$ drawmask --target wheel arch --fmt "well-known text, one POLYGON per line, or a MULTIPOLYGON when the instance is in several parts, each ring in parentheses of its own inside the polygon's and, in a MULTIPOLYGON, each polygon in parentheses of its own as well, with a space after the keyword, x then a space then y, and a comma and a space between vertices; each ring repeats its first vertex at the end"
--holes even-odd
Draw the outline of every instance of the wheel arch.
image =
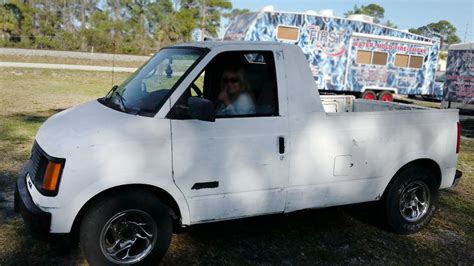
POLYGON ((107 189, 102 191, 88 200, 80 209, 74 219, 70 232, 73 240, 77 240, 79 231, 80 224, 83 217, 87 211, 93 204, 102 199, 116 193, 120 193, 127 190, 141 190, 148 191, 152 193, 167 206, 170 207, 170 214, 173 220, 173 224, 174 230, 178 230, 181 226, 181 222, 182 214, 178 204, 176 200, 167 192, 163 189, 152 185, 142 184, 128 184, 126 185, 121 185, 113 187, 107 189))
POLYGON ((416 167, 429 170, 429 171, 433 173, 435 178, 436 178, 438 188, 441 184, 442 174, 441 169, 438 163, 435 161, 431 159, 427 158, 420 158, 422 159, 417 159, 409 162, 405 164, 400 168, 397 171, 392 177, 387 185, 384 190, 382 197, 383 198, 386 196, 387 192, 400 173, 401 172, 407 168, 412 167, 416 167))

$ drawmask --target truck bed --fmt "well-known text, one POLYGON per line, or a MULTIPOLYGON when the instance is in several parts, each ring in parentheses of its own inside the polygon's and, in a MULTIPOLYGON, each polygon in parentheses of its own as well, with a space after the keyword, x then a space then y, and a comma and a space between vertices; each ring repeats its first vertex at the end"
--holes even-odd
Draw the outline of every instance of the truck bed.
POLYGON ((405 110, 420 110, 429 109, 429 108, 417 106, 398 103, 357 99, 353 96, 349 95, 321 95, 320 97, 326 113, 356 112, 371 112, 382 111, 405 110))

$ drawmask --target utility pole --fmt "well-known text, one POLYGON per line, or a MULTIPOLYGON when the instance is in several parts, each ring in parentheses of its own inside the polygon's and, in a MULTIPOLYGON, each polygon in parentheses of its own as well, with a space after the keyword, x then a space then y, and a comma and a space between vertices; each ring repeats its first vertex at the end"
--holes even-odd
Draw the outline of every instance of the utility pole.
POLYGON ((202 0, 201 5, 201 41, 204 41, 205 32, 205 28, 206 10, 206 0, 202 0))

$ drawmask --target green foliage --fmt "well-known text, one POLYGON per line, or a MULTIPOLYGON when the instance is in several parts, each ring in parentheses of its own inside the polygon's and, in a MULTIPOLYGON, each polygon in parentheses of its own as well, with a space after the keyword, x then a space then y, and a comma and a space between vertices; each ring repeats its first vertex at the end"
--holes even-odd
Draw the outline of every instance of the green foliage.
POLYGON ((17 35, 19 31, 20 26, 19 22, 20 16, 19 9, 14 5, 6 4, 0 7, 0 40, 3 45, 7 45, 12 35, 17 35))
POLYGON ((421 28, 410 28, 409 31, 411 33, 421 35, 422 33, 423 32, 419 29, 421 28))
POLYGON ((453 44, 458 43, 462 40, 456 35, 456 28, 449 21, 445 20, 440 20, 440 21, 423 26, 422 27, 409 29, 410 32, 432 38, 433 37, 437 37, 441 39, 443 43, 443 48, 447 48, 447 46, 453 44))
POLYGON ((248 9, 232 9, 231 11, 223 14, 223 17, 227 18, 229 22, 228 22, 229 24, 239 16, 245 14, 249 13, 251 11, 248 9))
POLYGON ((165 45, 179 41, 183 39, 181 32, 182 26, 177 18, 178 16, 174 9, 171 1, 165 0, 167 1, 161 0, 150 4, 146 18, 147 19, 149 28, 153 38, 158 42, 159 46, 165 45))
POLYGON ((353 9, 345 13, 344 16, 348 17, 347 16, 355 14, 361 14, 368 15, 373 17, 375 23, 379 23, 384 17, 384 8, 376 4, 370 4, 366 6, 363 5, 359 7, 356 4, 353 9))
POLYGON ((183 41, 189 41, 191 38, 191 34, 193 30, 197 27, 198 27, 198 23, 196 19, 194 19, 192 15, 193 15, 194 11, 189 9, 183 9, 176 13, 176 22, 179 28, 178 27, 178 32, 180 32, 183 37, 183 41))
POLYGON ((200 29, 204 31, 204 36, 208 36, 217 37, 217 31, 220 26, 220 20, 223 12, 232 9, 232 3, 228 0, 181 0, 181 9, 188 9, 190 10, 188 14, 195 20, 200 29))
POLYGON ((2 40, 5 40, 6 35, 10 33, 18 27, 16 18, 15 17, 12 12, 3 6, 1 6, 0 9, 0 28, 2 36, 2 40))
POLYGON ((248 9, 232 9, 230 12, 226 13, 223 14, 224 17, 227 18, 231 20, 237 17, 238 16, 249 13, 251 11, 248 9))
POLYGON ((384 17, 385 10, 382 6, 375 4, 370 4, 366 6, 363 5, 359 7, 356 4, 353 9, 345 13, 344 16, 346 17, 350 15, 359 14, 367 15, 373 17, 374 19, 373 18, 374 23, 380 23, 385 26, 392 28, 398 28, 396 24, 389 20, 385 21, 387 22, 381 23, 381 22, 384 17))
MULTIPOLYGON (((16 47, 105 52, 114 52, 137 54, 148 54, 156 52, 162 46, 177 42, 191 41, 193 30, 203 28, 207 36, 217 36, 221 21, 224 12, 231 10, 233 4, 228 0, 101 0, 64 1, 52 0, 40 0, 30 1, 12 0, 0 5, 0 45, 16 47)), ((240 9, 228 13, 235 14, 242 12, 240 9)))
POLYGON ((386 22, 382 24, 382 25, 392 28, 396 29, 398 28, 397 25, 389 20, 386 21, 386 22))
POLYGON ((443 60, 447 60, 448 54, 447 52, 440 52, 439 55, 439 59, 443 60))
MULTIPOLYGON (((425 36, 431 38, 436 37, 441 39, 443 44, 444 48, 451 44, 458 43, 461 41, 456 34, 456 29, 449 21, 445 20, 440 20, 439 22, 433 23, 417 28, 410 28, 409 32, 416 34, 425 36)), ((356 4, 353 9, 348 11, 344 14, 346 17, 350 15, 357 14, 361 14, 368 15, 374 17, 374 22, 379 24, 384 17, 384 8, 376 4, 370 4, 366 6, 363 5, 359 7, 356 4)), ((397 25, 389 20, 382 24, 382 25, 393 28, 397 28, 397 25)))

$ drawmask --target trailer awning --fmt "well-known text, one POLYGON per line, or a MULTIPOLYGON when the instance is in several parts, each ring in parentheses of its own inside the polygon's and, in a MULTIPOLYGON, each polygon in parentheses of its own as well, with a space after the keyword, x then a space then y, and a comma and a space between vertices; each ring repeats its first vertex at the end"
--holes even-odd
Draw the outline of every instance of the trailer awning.
POLYGON ((402 38, 387 36, 375 35, 371 34, 359 33, 354 33, 356 32, 352 33, 352 37, 355 37, 368 39, 381 40, 396 42, 414 44, 428 46, 432 47, 433 43, 432 42, 413 40, 402 38))

